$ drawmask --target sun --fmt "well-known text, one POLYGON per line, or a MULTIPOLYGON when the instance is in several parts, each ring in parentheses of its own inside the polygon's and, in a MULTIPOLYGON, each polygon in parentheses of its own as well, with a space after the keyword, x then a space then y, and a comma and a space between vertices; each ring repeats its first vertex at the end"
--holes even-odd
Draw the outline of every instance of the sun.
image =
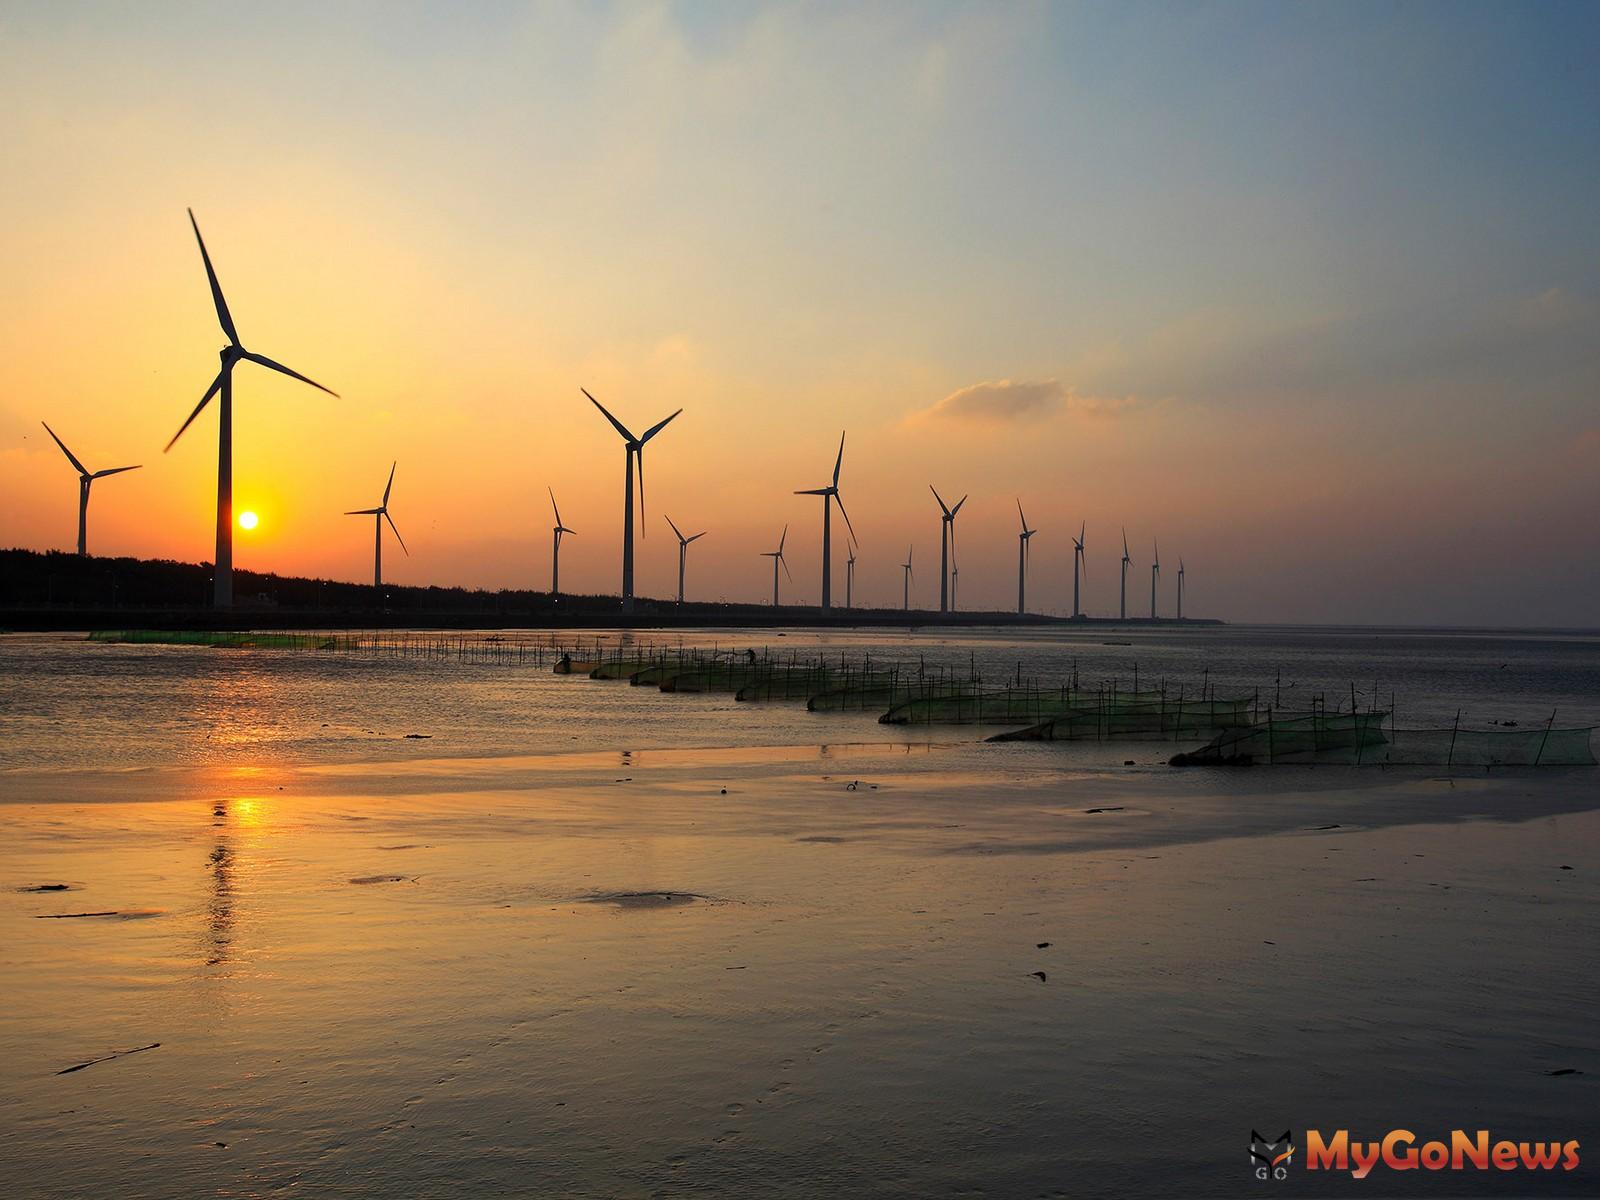
POLYGON ((240 513, 238 520, 240 527, 246 530, 254 530, 257 526, 259 522, 258 515, 253 511, 248 510, 240 513))

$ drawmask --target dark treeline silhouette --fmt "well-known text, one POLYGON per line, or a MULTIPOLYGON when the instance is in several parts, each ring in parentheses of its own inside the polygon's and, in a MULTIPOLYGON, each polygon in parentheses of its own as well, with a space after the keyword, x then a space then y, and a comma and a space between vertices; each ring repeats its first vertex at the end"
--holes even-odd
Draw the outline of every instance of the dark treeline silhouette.
POLYGON ((817 607, 670 601, 639 598, 632 617, 624 615, 617 595, 560 595, 528 590, 489 591, 450 587, 364 584, 235 570, 235 610, 214 609, 212 565, 129 558, 83 557, 65 552, 0 549, 0 628, 15 629, 413 627, 683 625, 907 625, 912 624, 1079 623, 1049 616, 994 612, 933 613, 895 609, 835 609, 825 614, 817 607))

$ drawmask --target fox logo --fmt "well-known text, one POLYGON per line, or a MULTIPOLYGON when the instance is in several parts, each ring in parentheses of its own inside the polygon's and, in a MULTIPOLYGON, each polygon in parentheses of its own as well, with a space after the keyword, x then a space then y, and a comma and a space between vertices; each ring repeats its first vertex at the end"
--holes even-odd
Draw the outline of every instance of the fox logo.
POLYGON ((1292 1138, 1292 1131, 1285 1130, 1276 1141, 1269 1141, 1253 1129, 1251 1133, 1250 1156, 1257 1180, 1265 1180, 1270 1178, 1281 1180, 1287 1178, 1287 1170, 1292 1161, 1295 1150, 1292 1138))

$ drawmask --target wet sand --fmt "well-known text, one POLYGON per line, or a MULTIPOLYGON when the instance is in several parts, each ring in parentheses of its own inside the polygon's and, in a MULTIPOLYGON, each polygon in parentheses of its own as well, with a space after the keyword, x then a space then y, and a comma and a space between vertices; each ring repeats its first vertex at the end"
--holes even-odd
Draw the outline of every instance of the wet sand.
POLYGON ((1573 1173, 1423 1172, 1356 1180, 1305 1171, 1280 1186, 1302 1195, 1595 1195, 1598 1190, 1595 945, 1600 945, 1600 793, 1594 771, 1476 774, 1356 770, 1173 771, 1135 746, 1136 768, 1100 769, 1040 747, 870 745, 255 767, 6 772, 0 815, 0 920, 7 999, 0 1025, 0 1173, 14 1196, 370 1196, 767 1194, 771 1195, 1250 1195, 1249 1131, 1492 1128, 1497 1137, 1578 1139, 1597 1154, 1573 1173))

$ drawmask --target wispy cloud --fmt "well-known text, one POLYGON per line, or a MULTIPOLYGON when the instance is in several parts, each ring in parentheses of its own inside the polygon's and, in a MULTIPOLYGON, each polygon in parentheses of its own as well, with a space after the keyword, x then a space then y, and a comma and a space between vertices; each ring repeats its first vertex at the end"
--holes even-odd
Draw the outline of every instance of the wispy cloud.
POLYGON ((1110 416, 1135 404, 1135 397, 1086 396, 1057 379, 1018 381, 1006 379, 973 384, 951 393, 930 407, 913 415, 912 420, 949 420, 991 424, 1005 424, 1069 411, 1097 417, 1110 416))

